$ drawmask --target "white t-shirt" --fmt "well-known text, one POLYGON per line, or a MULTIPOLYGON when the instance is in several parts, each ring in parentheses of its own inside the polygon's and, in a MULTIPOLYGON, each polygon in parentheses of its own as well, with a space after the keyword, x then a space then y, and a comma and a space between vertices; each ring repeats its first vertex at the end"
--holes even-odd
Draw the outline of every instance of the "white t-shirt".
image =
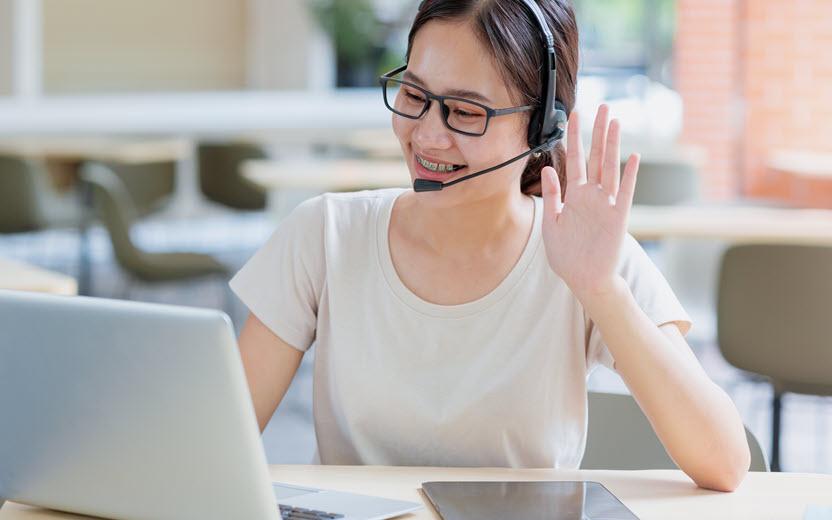
MULTIPOLYGON (((598 331, 575 296, 548 265, 541 235, 542 199, 535 197, 534 226, 524 251, 506 278, 489 295, 465 304, 446 306, 426 302, 407 288, 396 273, 388 248, 388 229, 393 202, 404 188, 350 193, 330 193, 305 201, 282 222, 274 234, 231 281, 231 286, 255 316, 291 346, 305 352, 315 341, 313 408, 319 461, 325 464, 578 468, 584 450, 587 424, 586 377, 598 362, 613 368, 613 361, 598 331)), ((656 325, 675 321, 686 334, 691 321, 660 273, 629 234, 622 249, 619 271, 629 285, 638 303, 656 325)))

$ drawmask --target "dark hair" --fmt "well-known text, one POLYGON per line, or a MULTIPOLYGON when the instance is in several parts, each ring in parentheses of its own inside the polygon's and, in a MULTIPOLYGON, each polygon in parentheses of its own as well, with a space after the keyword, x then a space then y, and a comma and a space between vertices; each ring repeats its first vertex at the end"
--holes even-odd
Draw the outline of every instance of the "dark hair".
MULTIPOLYGON (((541 105, 542 84, 541 71, 545 66, 544 61, 545 42, 543 33, 528 8, 521 0, 424 0, 420 5, 409 34, 407 53, 408 62, 415 36, 419 29, 431 20, 450 21, 470 20, 475 32, 485 45, 492 50, 495 62, 503 80, 522 96, 517 104, 541 105)), ((553 35, 557 62, 556 97, 566 108, 567 114, 574 108, 579 54, 577 25, 570 0, 534 0, 539 4, 553 35)), ((560 141, 552 151, 530 157, 521 178, 521 189, 524 194, 541 195, 540 172, 544 166, 556 166, 563 193, 566 189, 565 149, 560 141)))

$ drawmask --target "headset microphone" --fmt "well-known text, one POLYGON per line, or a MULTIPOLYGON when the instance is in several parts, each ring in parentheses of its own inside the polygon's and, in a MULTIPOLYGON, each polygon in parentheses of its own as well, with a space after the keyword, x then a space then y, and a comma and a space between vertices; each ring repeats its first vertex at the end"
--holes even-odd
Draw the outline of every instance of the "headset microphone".
POLYGON ((437 180, 433 180, 418 178, 414 180, 413 186, 414 192, 439 191, 446 187, 453 185, 471 178, 485 174, 503 167, 527 156, 544 150, 553 146, 556 141, 550 140, 534 148, 529 149, 521 154, 495 166, 459 178, 447 183, 442 182, 437 180))

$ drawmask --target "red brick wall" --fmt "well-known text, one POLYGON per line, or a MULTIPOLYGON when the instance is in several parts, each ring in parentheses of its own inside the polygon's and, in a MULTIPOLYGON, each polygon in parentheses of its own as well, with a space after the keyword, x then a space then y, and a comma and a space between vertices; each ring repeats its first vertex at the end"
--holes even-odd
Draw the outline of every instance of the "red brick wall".
POLYGON ((766 166, 768 155, 773 149, 784 149, 832 153, 832 0, 677 0, 676 87, 683 97, 685 109, 682 141, 704 146, 709 152, 709 160, 702 174, 703 192, 711 198, 727 198, 740 195, 776 197, 803 205, 832 207, 832 181, 801 181, 769 170, 766 166))

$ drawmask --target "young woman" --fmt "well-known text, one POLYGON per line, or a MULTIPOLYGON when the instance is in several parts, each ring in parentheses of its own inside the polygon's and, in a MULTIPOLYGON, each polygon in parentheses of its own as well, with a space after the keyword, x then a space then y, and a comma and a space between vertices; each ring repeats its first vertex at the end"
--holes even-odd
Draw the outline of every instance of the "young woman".
MULTIPOLYGON (((232 287, 252 311, 238 339, 260 427, 265 428, 295 374, 304 352, 315 342, 314 415, 319 460, 327 464, 487 466, 578 468, 586 439, 586 374, 599 363, 619 372, 673 459, 700 487, 732 491, 745 476, 750 458, 742 422, 731 400, 705 374, 683 338, 691 322, 660 273, 626 230, 639 160, 633 155, 619 176, 619 125, 602 105, 597 114, 587 163, 582 146, 577 113, 570 113, 566 143, 439 191, 384 190, 322 195, 300 205, 232 281, 232 287)), ((412 178, 447 181, 494 166, 529 150, 529 121, 544 102, 545 38, 530 6, 520 0, 429 0, 422 2, 410 32, 406 66, 400 74, 384 78, 394 131, 399 140, 412 178)), ((555 94, 567 113, 574 107, 579 35, 569 0, 535 0, 553 36, 557 67, 555 94)))

